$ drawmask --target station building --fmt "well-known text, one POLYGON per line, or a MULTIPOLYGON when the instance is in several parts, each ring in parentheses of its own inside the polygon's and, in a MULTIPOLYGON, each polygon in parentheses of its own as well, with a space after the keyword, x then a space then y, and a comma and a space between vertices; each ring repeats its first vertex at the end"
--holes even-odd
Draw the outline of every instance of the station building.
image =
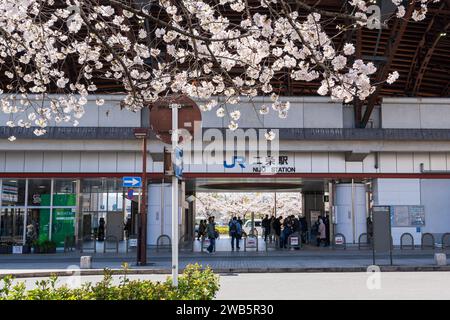
MULTIPOLYGON (((450 228, 450 98, 384 98, 381 104, 375 107, 366 128, 355 128, 353 108, 323 97, 282 97, 291 104, 287 119, 280 119, 275 112, 262 116, 255 107, 268 103, 267 98, 254 99, 252 104, 243 100, 239 106, 241 112, 240 129, 244 132, 272 129, 277 132, 278 154, 275 160, 276 174, 265 174, 260 172, 265 160, 251 162, 247 145, 243 166, 224 158, 225 163, 185 163, 182 183, 180 185, 180 236, 189 239, 193 237, 196 195, 201 192, 300 192, 302 196, 302 211, 309 223, 313 223, 318 214, 327 214, 331 217, 333 234, 344 234, 347 244, 357 244, 360 236, 368 232, 367 223, 374 205, 392 206, 391 228, 394 245, 398 245, 402 234, 410 233, 418 246, 424 233, 434 234, 436 243, 450 228)), ((132 219, 132 234, 137 231, 138 195, 127 197, 128 189, 122 186, 123 176, 140 176, 142 172, 142 158, 141 143, 134 135, 134 128, 150 127, 150 114, 147 109, 134 113, 120 109, 121 96, 107 95, 103 106, 97 107, 94 100, 90 100, 78 127, 60 125, 48 128, 48 134, 36 138, 29 129, 0 127, 0 239, 20 244, 25 242, 27 226, 34 225, 41 240, 51 239, 62 247, 67 236, 74 236, 78 242, 92 237, 102 217, 106 224, 105 233, 120 240, 124 238, 123 228, 127 217, 132 219), (6 140, 12 133, 18 138, 14 143, 6 140)), ((163 150, 166 145, 151 133, 147 148, 148 208, 148 245, 154 245, 160 235, 171 234, 171 197, 169 181, 163 181, 163 150)), ((202 152, 210 142, 210 133, 226 132, 229 119, 217 117, 214 111, 202 112, 201 131, 201 147, 193 152, 202 152)), ((2 113, 0 121, 5 123, 8 117, 2 113)))

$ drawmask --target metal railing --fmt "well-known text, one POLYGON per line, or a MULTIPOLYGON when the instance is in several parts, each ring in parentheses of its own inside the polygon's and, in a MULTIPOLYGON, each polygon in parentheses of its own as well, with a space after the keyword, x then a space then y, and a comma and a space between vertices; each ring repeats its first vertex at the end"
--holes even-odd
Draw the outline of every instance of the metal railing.
POLYGON ((179 248, 180 250, 184 250, 193 251, 194 249, 194 237, 190 235, 186 234, 181 236, 179 242, 179 248))
POLYGON ((442 246, 442 250, 447 250, 445 249, 450 248, 450 233, 445 233, 442 235, 441 242, 442 246))
POLYGON ((105 239, 103 246, 103 253, 110 252, 107 244, 112 242, 115 245, 113 249, 117 254, 119 251, 119 241, 117 237, 115 236, 107 236, 105 239))
POLYGON ((434 250, 435 248, 435 239, 432 233, 423 233, 421 239, 421 249, 430 249, 434 250))
POLYGON ((81 240, 80 247, 80 251, 81 253, 86 252, 92 252, 96 253, 97 251, 97 240, 95 236, 91 236, 91 237, 84 238, 81 240), (92 243, 92 247, 87 247, 85 246, 86 242, 88 242, 92 243))
POLYGON ((160 249, 163 249, 170 250, 172 245, 171 242, 171 238, 167 235, 163 234, 158 237, 156 243, 156 250, 158 253, 160 249), (167 243, 164 242, 169 242, 167 243))
POLYGON ((400 248, 401 250, 408 249, 414 250, 414 237, 409 233, 403 233, 400 238, 400 248))
POLYGON ((359 250, 364 249, 369 249, 371 248, 371 244, 370 237, 368 233, 362 233, 358 238, 358 248, 359 250))

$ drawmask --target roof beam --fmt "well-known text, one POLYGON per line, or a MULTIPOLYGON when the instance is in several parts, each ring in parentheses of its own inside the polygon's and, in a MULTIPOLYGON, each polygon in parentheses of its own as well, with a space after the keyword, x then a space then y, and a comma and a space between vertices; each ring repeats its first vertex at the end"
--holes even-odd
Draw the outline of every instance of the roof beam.
MULTIPOLYGON (((391 31, 390 35, 384 55, 387 60, 385 64, 378 70, 376 79, 375 83, 383 82, 389 72, 391 64, 401 41, 407 25, 410 18, 414 9, 414 2, 411 2, 407 8, 404 18, 401 20, 397 19, 391 31)), ((367 107, 364 113, 361 123, 361 127, 365 127, 367 124, 374 107, 378 99, 384 83, 380 83, 376 88, 374 93, 370 97, 367 104, 367 107)))
MULTIPOLYGON (((432 46, 428 49, 424 59, 423 60, 420 67, 417 75, 417 79, 414 86, 412 93, 414 95, 416 94, 420 87, 423 79, 423 77, 429 63, 435 49, 441 38, 442 38, 441 33, 437 33, 439 34, 436 34, 432 46)), ((446 32, 450 25, 450 23, 448 23, 444 28, 442 32, 446 32)))

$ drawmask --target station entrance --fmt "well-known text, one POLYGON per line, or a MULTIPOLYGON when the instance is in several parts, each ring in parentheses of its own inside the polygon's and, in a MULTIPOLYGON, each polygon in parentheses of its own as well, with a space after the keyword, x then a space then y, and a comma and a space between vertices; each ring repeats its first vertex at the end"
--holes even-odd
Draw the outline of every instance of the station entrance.
MULTIPOLYGON (((242 235, 240 239, 240 251, 268 251, 292 249, 311 250, 325 250, 333 247, 338 238, 338 244, 357 245, 362 236, 369 237, 370 228, 368 219, 371 205, 371 184, 369 180, 291 179, 260 179, 188 179, 183 187, 185 194, 186 203, 182 216, 183 223, 180 227, 180 248, 190 248, 195 252, 205 252, 209 244, 206 225, 210 217, 214 217, 216 237, 215 251, 232 251, 230 227, 230 221, 235 217, 239 222, 242 235)), ((237 246, 234 240, 235 252, 237 246)))

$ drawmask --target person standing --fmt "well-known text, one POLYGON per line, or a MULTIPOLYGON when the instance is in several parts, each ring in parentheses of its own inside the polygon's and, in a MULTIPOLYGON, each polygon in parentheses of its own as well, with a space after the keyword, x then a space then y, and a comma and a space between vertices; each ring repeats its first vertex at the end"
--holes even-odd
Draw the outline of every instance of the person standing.
POLYGON ((198 234, 197 239, 197 240, 201 240, 199 239, 205 236, 205 232, 207 227, 206 220, 201 220, 199 226, 198 234))
POLYGON ((241 230, 241 226, 237 220, 236 216, 235 218, 234 216, 233 218, 229 223, 229 232, 231 239, 231 247, 233 252, 234 250, 234 244, 236 241, 236 249, 239 250, 240 250, 239 242, 242 229, 241 230))
POLYGON ((264 230, 264 241, 267 242, 267 237, 269 236, 270 238, 270 220, 268 215, 266 215, 264 219, 262 221, 262 226, 264 230))
POLYGON ((326 228, 324 223, 323 222, 322 218, 319 218, 318 234, 317 237, 317 246, 320 247, 321 243, 326 241, 326 228))
POLYGON ((210 244, 207 249, 208 253, 213 254, 214 248, 215 247, 216 233, 215 226, 214 217, 209 217, 208 220, 207 228, 206 230, 208 238, 209 238, 210 244))
POLYGON ((325 226, 326 237, 325 246, 329 246, 330 244, 330 222, 328 214, 326 214, 323 221, 325 226))

